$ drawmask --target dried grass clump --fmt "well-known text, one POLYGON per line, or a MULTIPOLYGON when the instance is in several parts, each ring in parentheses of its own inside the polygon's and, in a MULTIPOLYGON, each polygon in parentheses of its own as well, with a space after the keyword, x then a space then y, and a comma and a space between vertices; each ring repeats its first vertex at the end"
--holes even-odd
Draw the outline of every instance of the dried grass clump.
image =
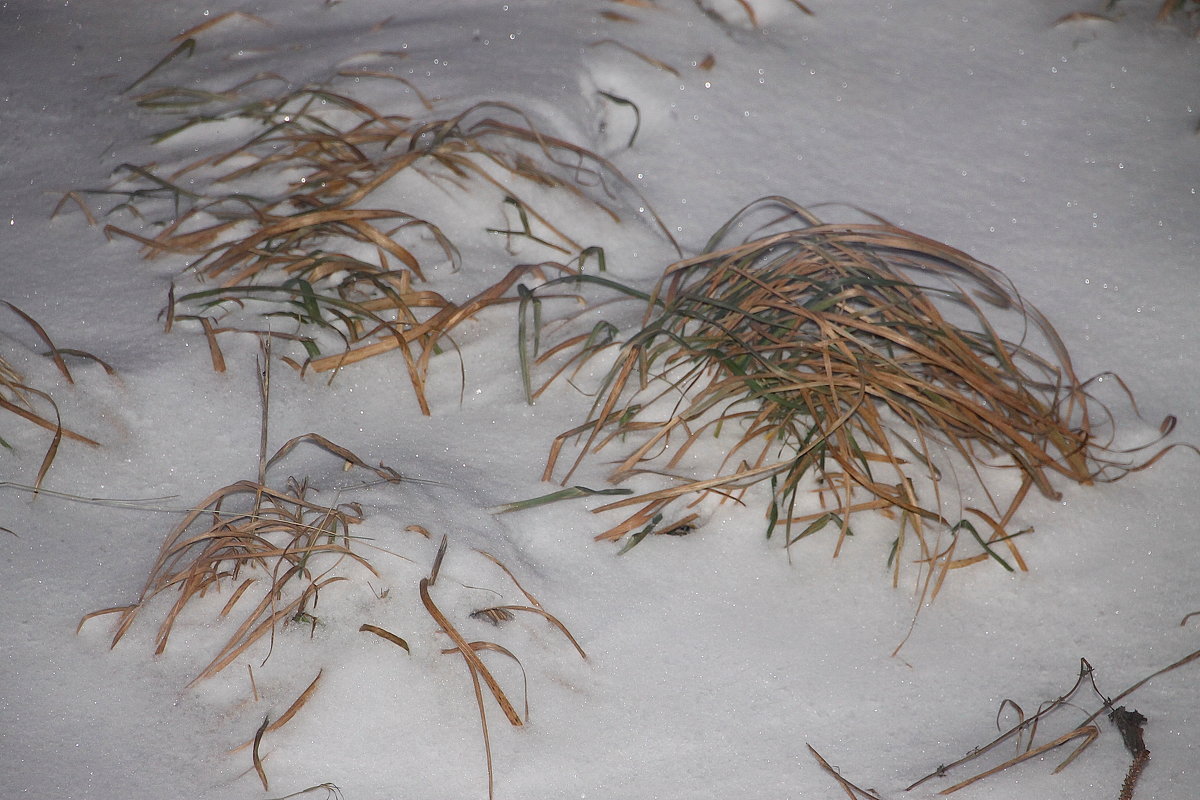
POLYGON ((273 640, 276 631, 289 622, 314 623, 312 612, 324 587, 348 579, 344 573, 350 561, 377 575, 369 561, 354 550, 350 526, 364 519, 358 503, 326 505, 311 500, 312 488, 307 482, 289 478, 281 489, 268 487, 262 478, 268 468, 301 443, 311 442, 349 464, 368 470, 382 480, 397 483, 402 477, 388 466, 371 467, 351 452, 314 433, 291 438, 260 470, 260 481, 240 481, 218 489, 184 516, 167 537, 137 601, 132 605, 105 609, 87 614, 79 625, 96 616, 117 613, 119 617, 111 644, 117 645, 141 613, 160 594, 176 591, 176 598, 157 629, 155 655, 164 652, 175 623, 186 607, 212 593, 233 589, 218 616, 226 617, 247 594, 256 599, 236 630, 192 683, 214 676, 263 637, 273 640))
POLYGON ((562 448, 569 440, 585 438, 565 483, 583 459, 619 449, 610 482, 651 475, 662 486, 596 509, 636 509, 598 539, 685 532, 700 515, 691 508, 705 496, 740 499, 750 485, 770 481, 767 535, 782 525, 788 546, 828 525, 837 529, 839 550, 857 513, 875 510, 899 523, 891 554, 897 567, 908 536, 915 536, 921 562, 939 573, 990 557, 1011 568, 996 548, 1001 541, 1022 567, 1009 525, 1031 486, 1052 497, 1057 477, 1080 483, 1115 479, 1129 470, 1097 437, 1099 424, 1085 384, 1076 377, 1066 348, 1048 321, 1022 299, 1003 275, 958 250, 887 224, 824 224, 806 210, 780 198, 769 198, 742 211, 716 234, 703 255, 669 266, 652 296, 643 327, 623 343, 586 423, 557 437, 544 476, 555 477, 562 448), (753 212, 781 206, 796 227, 717 250, 732 229, 750 223, 753 212), (941 488, 946 476, 978 483, 988 500, 958 521, 944 517, 941 488), (961 534, 970 532, 983 551, 959 558, 954 552, 961 534), (706 438, 719 443, 719 453, 699 455, 700 468, 688 460, 706 438), (1030 348, 1037 337, 1047 346, 1048 357, 1030 348), (949 543, 930 534, 949 530, 949 543))
MULTIPOLYGON (((485 193, 515 225, 499 228, 479 227, 499 236, 532 242, 566 261, 585 249, 526 198, 527 193, 543 199, 560 192, 585 203, 606 219, 620 222, 615 206, 617 184, 636 194, 634 187, 606 160, 584 148, 542 133, 521 109, 503 102, 479 103, 451 116, 427 118, 383 113, 330 86, 307 87, 260 99, 249 95, 279 76, 265 76, 221 94, 173 88, 150 91, 137 99, 144 108, 185 114, 185 120, 157 138, 162 141, 207 123, 251 123, 264 129, 233 149, 194 161, 164 176, 153 166, 123 165, 130 182, 103 192, 125 198, 119 207, 161 228, 153 237, 110 224, 104 231, 138 240, 147 259, 170 255, 192 258, 189 271, 211 287, 172 292, 167 309, 167 328, 181 321, 199 323, 208 338, 217 370, 224 368, 217 336, 239 328, 221 322, 250 308, 271 323, 252 324, 251 331, 300 342, 313 370, 330 371, 391 350, 400 350, 422 410, 428 412, 423 390, 430 358, 455 326, 498 301, 520 276, 537 268, 523 267, 460 303, 423 286, 430 261, 460 267, 458 247, 427 215, 426 203, 418 198, 410 209, 372 203, 376 192, 401 175, 416 175, 438 192, 485 193)), ((338 77, 399 81, 419 99, 423 116, 435 106, 404 79, 381 72, 345 70, 338 77)), ((78 192, 67 196, 83 205, 78 192)))
MULTIPOLYGON (((53 436, 42 458, 33 487, 35 493, 39 490, 64 438, 97 448, 100 443, 63 426, 58 406, 48 392, 30 385, 25 376, 0 353, 0 408, 51 432, 53 436), (42 411, 38 407, 49 407, 49 414, 42 411)), ((115 371, 107 364, 87 352, 58 348, 38 322, 12 303, 0 300, 2 304, 8 308, 31 328, 48 349, 47 355, 69 385, 75 382, 64 356, 82 357, 100 363, 110 375, 115 371)), ((13 445, 0 435, 0 447, 12 451, 13 445)))

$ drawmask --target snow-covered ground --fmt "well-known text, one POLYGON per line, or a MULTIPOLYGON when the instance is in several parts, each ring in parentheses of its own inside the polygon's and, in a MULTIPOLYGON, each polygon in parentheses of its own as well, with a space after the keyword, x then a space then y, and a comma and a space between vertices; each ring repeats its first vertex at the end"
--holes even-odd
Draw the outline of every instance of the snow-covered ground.
MULTIPOLYGON (((592 537, 606 526, 583 498, 497 516, 489 508, 553 491, 540 477, 553 436, 583 421, 589 402, 564 382, 529 407, 519 377, 515 306, 497 306, 454 332, 457 348, 433 359, 428 392, 433 415, 422 417, 396 353, 346 368, 332 383, 275 364, 270 415, 272 447, 310 430, 414 479, 360 490, 327 452, 300 448, 272 474, 310 479, 321 502, 360 502, 377 577, 359 574, 320 593, 316 627, 291 623, 210 679, 188 687, 240 619, 217 616, 234 584, 183 613, 162 656, 152 651, 170 596, 153 602, 111 651, 114 617, 84 614, 133 602, 180 512, 222 486, 256 477, 260 418, 253 337, 224 336, 225 373, 214 373, 203 335, 184 324, 168 335, 159 316, 172 280, 188 289, 182 257, 143 261, 131 239, 103 237, 104 223, 154 235, 106 196, 84 195, 97 227, 72 203, 50 218, 64 191, 109 187, 120 164, 176 166, 229 149, 252 133, 242 121, 205 126, 153 146, 170 119, 138 108, 131 96, 161 85, 221 90, 266 72, 297 86, 327 82, 346 67, 389 70, 409 83, 344 79, 341 86, 383 113, 423 114, 415 89, 451 113, 485 100, 514 105, 543 131, 609 157, 631 183, 614 191, 621 224, 548 192, 535 195, 583 245, 603 245, 612 277, 646 286, 677 256, 649 217, 653 207, 688 254, 742 206, 765 195, 862 208, 998 266, 1055 324, 1083 377, 1113 369, 1137 394, 1139 413, 1102 383, 1125 446, 1153 439, 1164 415, 1178 416, 1174 441, 1200 441, 1200 48, 1185 19, 1155 25, 1156 2, 1121 0, 1106 21, 1063 15, 1105 10, 1078 0, 811 1, 811 17, 786 0, 712 0, 713 16, 691 2, 286 0, 199 3, 0 2, 0 296, 36 319, 60 347, 90 351, 115 369, 76 359, 68 386, 27 323, 0 306, 0 354, 56 400, 67 425, 103 443, 98 449, 64 441, 44 487, 84 498, 163 498, 140 508, 29 495, 50 434, 0 410, 0 498, 0 757, 0 796, 39 798, 275 798, 328 782, 347 799, 487 797, 484 751, 470 674, 418 596, 443 535, 449 543, 433 598, 468 638, 498 642, 522 660, 530 715, 518 729, 487 699, 497 798, 811 798, 843 793, 806 744, 856 784, 887 798, 926 797, 1018 753, 1016 742, 906 793, 908 784, 990 740, 1025 714, 1072 688, 1084 657, 1108 697, 1199 648, 1199 608, 1200 457, 1182 448, 1114 485, 1062 487, 1061 501, 1032 496, 1017 515, 1028 572, 1007 573, 992 561, 953 573, 897 654, 920 603, 911 570, 895 589, 885 565, 889 532, 867 528, 832 559, 834 535, 817 535, 785 551, 763 536, 761 509, 720 507, 689 537, 648 537, 626 555, 592 537), (586 661, 557 630, 528 613, 496 628, 467 614, 479 607, 529 602, 481 549, 494 555, 580 642, 586 661), (261 738, 266 792, 242 743, 286 710, 320 672, 320 684, 294 718, 261 738), (122 93, 174 47, 171 37, 230 11, 245 11, 195 33, 196 47, 122 93), (404 636, 412 653, 358 629, 365 622, 404 636)), ((430 287, 462 300, 518 264, 555 255, 485 231, 515 224, 494 196, 415 182, 382 189, 378 203, 415 204, 462 244, 461 270, 431 263, 430 287)), ((1200 662, 1162 675, 1119 703, 1143 713, 1150 756, 1135 797, 1194 798, 1200 785, 1200 662)), ((1097 741, 1057 775, 1072 743, 961 790, 969 798, 1117 798, 1131 758, 1104 714, 1097 741)), ((1088 686, 1039 730, 1035 745, 1068 732, 1103 704, 1088 686)), ((524 716, 521 672, 502 653, 481 652, 524 716)), ((604 465, 591 462, 572 480, 599 489, 604 465)), ((844 206, 818 209, 829 220, 861 218, 844 206)))

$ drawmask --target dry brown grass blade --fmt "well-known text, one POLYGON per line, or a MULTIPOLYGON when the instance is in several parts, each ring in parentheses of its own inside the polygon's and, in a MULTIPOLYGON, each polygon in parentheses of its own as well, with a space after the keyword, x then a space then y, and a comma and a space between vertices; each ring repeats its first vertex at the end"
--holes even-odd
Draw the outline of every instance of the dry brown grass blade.
POLYGON ((508 567, 496 557, 490 553, 476 548, 476 552, 482 555, 494 564, 499 567, 518 589, 527 599, 532 606, 541 609, 542 605, 535 597, 522 586, 508 567))
POLYGON ((223 373, 226 371, 226 366, 222 352, 216 337, 211 319, 203 316, 200 320, 209 349, 212 364, 214 372, 223 373))
POLYGON ((858 800, 861 796, 869 800, 881 800, 877 794, 864 790, 847 780, 816 751, 811 745, 806 743, 806 747, 826 772, 836 781, 846 794, 849 800, 858 800))
POLYGON ((481 722, 482 735, 485 752, 485 762, 487 777, 489 800, 494 800, 494 766, 492 753, 490 745, 490 736, 487 721, 486 710, 479 675, 474 665, 469 660, 467 664, 472 683, 474 695, 481 722))
POLYGON ((384 629, 374 625, 365 623, 360 626, 359 631, 372 633, 402 648, 407 652, 411 653, 409 646, 404 639, 384 629))
POLYGON ((231 19, 241 19, 257 23, 266 27, 271 27, 271 23, 259 16, 241 11, 231 11, 216 16, 192 27, 173 37, 171 41, 182 41, 231 19))
POLYGON ((1084 725, 1040 746, 1027 750, 1003 763, 941 791, 938 795, 949 795, 978 781, 1063 745, 1083 736, 1083 740, 1055 771, 1059 771, 1066 766, 1099 735, 1099 729, 1093 725, 1084 725))
POLYGON ((77 625, 76 634, 80 633, 85 623, 96 617, 102 616, 115 613, 124 614, 132 610, 134 605, 125 605, 96 610, 83 615, 77 625))
POLYGON ((622 13, 609 10, 604 10, 598 13, 603 18, 611 22, 626 23, 634 23, 639 22, 635 18, 622 13))
POLYGON ((74 380, 59 350, 44 329, 38 322, 15 305, 7 301, 1 301, 27 323, 49 349, 49 354, 60 372, 69 384, 74 384, 74 380))
POLYGON ((269 784, 262 761, 259 750, 262 737, 265 733, 269 723, 269 717, 264 717, 263 722, 257 730, 253 738, 252 753, 252 759, 254 768, 262 784, 265 791, 269 790, 269 784))
POLYGON ((237 602, 256 580, 252 578, 248 578, 240 584, 238 588, 231 594, 230 598, 217 616, 224 617, 228 615, 237 602))
POLYGON ((468 665, 473 677, 477 676, 482 679, 512 726, 523 726, 523 721, 499 685, 494 676, 482 662, 473 648, 444 615, 433 601, 429 593, 429 579, 423 578, 418 586, 422 603, 434 620, 454 643, 468 665))
POLYGON ((586 653, 578 642, 562 622, 553 615, 539 607, 514 605, 504 605, 495 607, 507 611, 518 611, 532 613, 542 617, 548 621, 562 633, 571 643, 583 659, 587 659, 586 653))
POLYGON ((1054 21, 1051 26, 1055 27, 1072 22, 1087 22, 1098 21, 1111 23, 1116 21, 1113 18, 1103 15, 1091 12, 1085 12, 1077 11, 1065 14, 1054 21))
POLYGON ((299 444, 309 442, 340 458, 346 463, 354 465, 372 472, 382 479, 390 483, 397 483, 403 480, 402 476, 392 468, 381 465, 377 467, 372 467, 351 451, 318 434, 309 432, 292 438, 279 448, 276 452, 265 464, 265 469, 268 469, 282 459, 299 444))
MULTIPOLYGON (((475 641, 468 644, 474 652, 486 651, 499 653, 507 657, 517 665, 521 672, 523 680, 524 712, 525 720, 529 720, 528 679, 523 665, 519 658, 507 648, 494 642, 486 641, 475 641)), ((445 655, 461 652, 456 648, 450 648, 441 652, 445 655)))
MULTIPOLYGON (((429 577, 429 586, 435 585, 440 572, 441 567, 448 548, 448 536, 443 535, 433 562, 431 566, 429 577)), ((425 538, 429 538, 428 533, 425 538)))
POLYGON ((97 225, 97 221, 89 208, 78 191, 68 191, 62 197, 56 205, 51 214, 51 219, 55 218, 62 210, 65 205, 68 201, 74 202, 84 215, 88 225, 94 227, 97 225))
POLYGON ((681 77, 680 73, 677 69, 662 61, 646 54, 619 41, 611 38, 607 38, 590 43, 588 47, 612 46, 631 54, 648 64, 673 75, 676 77, 681 77))
MULTIPOLYGON (((0 396, 0 407, 17 415, 41 427, 65 438, 93 447, 99 447, 100 443, 46 419, 0 396)), ((18 387, 21 391, 33 393, 49 401, 51 396, 28 386, 22 385, 18 387)))
POLYGON ((44 454, 36 475, 34 486, 34 495, 37 495, 50 468, 57 454, 63 435, 63 431, 61 423, 56 426, 53 437, 44 454))

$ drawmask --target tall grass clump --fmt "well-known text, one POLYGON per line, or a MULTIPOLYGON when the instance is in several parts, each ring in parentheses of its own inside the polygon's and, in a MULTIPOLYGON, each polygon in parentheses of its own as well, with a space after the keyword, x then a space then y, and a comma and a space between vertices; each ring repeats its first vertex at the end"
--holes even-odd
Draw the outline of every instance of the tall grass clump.
MULTIPOLYGON (((769 485, 765 509, 767 536, 782 528, 787 547, 826 528, 837 531, 836 553, 860 513, 873 510, 896 522, 890 557, 895 570, 909 542, 917 543, 915 559, 943 578, 947 569, 991 558, 1007 567, 1024 565, 1014 543, 1014 516, 1032 486, 1053 498, 1058 479, 1084 484, 1117 478, 1129 469, 1099 436, 1111 419, 1098 411, 1055 329, 1000 272, 949 246, 884 223, 827 224, 782 197, 751 204, 717 232, 702 255, 672 264, 649 297, 642 327, 621 343, 587 422, 555 439, 544 476, 568 481, 584 459, 611 458, 611 483, 638 482, 640 492, 596 509, 627 514, 597 538, 688 532, 701 515, 695 507, 704 497, 743 501, 750 486, 769 485), (724 244, 734 230, 753 224, 755 214, 783 207, 783 224, 739 244, 724 244), (581 441, 574 463, 561 470, 564 445, 581 441), (984 499, 963 508, 961 498, 973 483, 984 499), (956 553, 960 539, 976 542, 973 554, 956 553), (959 498, 942 497, 948 479, 960 489, 959 498)), ((576 358, 594 358, 612 346, 592 348, 576 358)))

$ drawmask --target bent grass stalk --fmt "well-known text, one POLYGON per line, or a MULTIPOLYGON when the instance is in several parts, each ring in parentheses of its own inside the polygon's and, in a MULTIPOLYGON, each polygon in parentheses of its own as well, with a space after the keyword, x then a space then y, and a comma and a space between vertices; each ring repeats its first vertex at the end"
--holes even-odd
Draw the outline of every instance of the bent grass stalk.
MULTIPOLYGON (((100 447, 98 442, 63 426, 57 403, 48 392, 30 385, 25 378, 4 356, 0 354, 0 408, 52 433, 52 439, 42 457, 32 489, 35 496, 40 493, 42 484, 56 457, 63 438, 93 447, 100 447), (52 413, 53 421, 37 408, 38 400, 48 405, 52 413)), ((76 383, 63 356, 74 356, 94 361, 102 366, 110 376, 116 372, 107 363, 84 351, 58 348, 43 327, 32 317, 11 302, 0 300, 9 309, 30 327, 48 349, 47 355, 68 384, 76 383)), ((0 436, 0 446, 12 451, 12 445, 0 436)))
MULTIPOLYGON (((528 680, 523 663, 511 650, 493 641, 468 641, 434 601, 430 591, 436 584, 448 545, 448 537, 443 537, 428 577, 420 579, 419 592, 421 603, 442 632, 450 639, 454 646, 440 652, 461 655, 468 670, 479 715, 484 748, 489 800, 495 796, 494 767, 483 687, 487 688, 511 726, 520 727, 525 725, 529 717, 528 680), (525 687, 524 717, 519 713, 493 673, 479 656, 483 652, 496 652, 512 660, 520 669, 525 687)), ((585 651, 563 623, 544 609, 539 601, 519 583, 509 568, 493 555, 479 550, 475 551, 500 568, 527 599, 531 605, 502 605, 477 610, 468 616, 486 620, 497 626, 515 619, 513 612, 527 613, 542 617, 567 638, 582 659, 588 659, 585 651)), ((376 629, 371 631, 386 638, 392 637, 376 629)))

